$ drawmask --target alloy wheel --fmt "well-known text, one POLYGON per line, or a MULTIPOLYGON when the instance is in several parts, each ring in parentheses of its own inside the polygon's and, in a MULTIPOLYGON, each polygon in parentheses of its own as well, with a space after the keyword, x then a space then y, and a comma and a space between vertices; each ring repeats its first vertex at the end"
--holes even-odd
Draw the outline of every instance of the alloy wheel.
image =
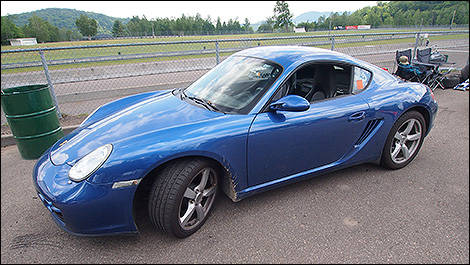
POLYGON ((421 140, 422 128, 421 123, 416 119, 412 118, 403 123, 397 131, 394 136, 393 142, 390 148, 390 153, 392 161, 398 164, 404 163, 410 159, 414 154, 417 150, 421 140))
POLYGON ((195 227, 203 221, 210 210, 215 198, 217 183, 217 178, 213 168, 206 167, 201 170, 195 175, 186 189, 183 195, 179 209, 179 223, 182 229, 189 230, 195 227))

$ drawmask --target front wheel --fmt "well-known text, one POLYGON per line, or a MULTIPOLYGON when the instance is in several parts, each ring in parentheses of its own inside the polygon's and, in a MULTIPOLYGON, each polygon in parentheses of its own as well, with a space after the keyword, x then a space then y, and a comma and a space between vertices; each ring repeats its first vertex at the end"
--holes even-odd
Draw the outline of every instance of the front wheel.
POLYGON ((424 118, 421 113, 414 111, 410 111, 401 116, 394 125, 391 130, 386 141, 382 154, 381 165, 387 168, 394 169, 403 168, 415 158, 419 151, 423 142, 426 130, 426 126, 424 118))
POLYGON ((187 237, 197 231, 203 224, 206 220, 212 208, 217 192, 218 174, 215 166, 207 160, 195 159, 193 160, 185 160, 173 163, 165 168, 158 177, 153 186, 151 192, 149 204, 149 213, 151 221, 156 227, 177 237, 182 238, 187 237))

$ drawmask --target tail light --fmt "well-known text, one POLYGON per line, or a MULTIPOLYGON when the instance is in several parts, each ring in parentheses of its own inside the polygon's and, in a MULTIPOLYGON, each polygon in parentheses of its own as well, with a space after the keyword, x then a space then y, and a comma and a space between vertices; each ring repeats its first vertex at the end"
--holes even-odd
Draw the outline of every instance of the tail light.
POLYGON ((432 90, 429 86, 425 85, 430 94, 432 99, 433 99, 434 102, 436 102, 435 96, 432 90))

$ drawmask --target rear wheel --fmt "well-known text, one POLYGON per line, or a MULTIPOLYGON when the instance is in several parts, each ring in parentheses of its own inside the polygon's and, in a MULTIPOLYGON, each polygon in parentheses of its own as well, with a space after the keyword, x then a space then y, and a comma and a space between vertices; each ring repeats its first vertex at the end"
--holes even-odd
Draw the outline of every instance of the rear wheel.
POLYGON ((184 238, 194 233, 203 225, 211 211, 217 193, 218 175, 215 165, 205 160, 197 159, 176 162, 166 167, 159 176, 152 187, 149 204, 149 213, 152 223, 158 228, 177 237, 184 238))
POLYGON ((405 167, 408 164, 416 157, 421 147, 426 130, 426 126, 424 118, 419 112, 414 111, 410 111, 401 116, 394 125, 391 130, 386 141, 382 154, 381 164, 385 167, 392 169, 397 169, 405 167))

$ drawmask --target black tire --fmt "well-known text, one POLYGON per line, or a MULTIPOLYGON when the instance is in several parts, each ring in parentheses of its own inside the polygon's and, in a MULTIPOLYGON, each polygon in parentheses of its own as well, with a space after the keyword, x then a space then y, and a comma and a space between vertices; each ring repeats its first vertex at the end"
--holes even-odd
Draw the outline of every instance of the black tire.
POLYGON ((217 194, 218 174, 217 168, 214 164, 207 160, 199 159, 185 159, 173 163, 165 167, 160 173, 153 185, 150 193, 150 197, 148 207, 150 219, 154 226, 163 231, 177 237, 182 238, 188 237, 199 229, 204 224, 212 209, 217 194), (202 185, 203 175, 209 171, 206 185, 197 193, 193 191, 202 185), (188 218, 184 224, 181 223, 181 211, 187 213, 188 218), (187 188, 194 192, 193 199, 187 198, 187 188), (207 190, 210 190, 210 195, 206 197, 202 193, 207 190), (191 203, 193 211, 189 210, 191 203))
POLYGON ((422 114, 416 111, 409 111, 402 115, 395 123, 391 129, 382 152, 381 165, 386 168, 393 169, 399 169, 404 167, 410 163, 415 158, 419 151, 423 142, 426 129, 426 125, 425 120, 422 114), (409 132, 405 134, 408 125, 413 127, 409 132), (412 140, 407 140, 409 135, 412 140), (418 130, 419 128, 419 137, 417 137, 418 130), (402 158, 398 156, 401 153, 402 158), (415 124, 416 121, 420 124, 415 124), (402 127, 406 124, 405 128, 402 127), (391 149, 393 144, 393 150, 391 149), (411 135, 410 133, 415 133, 411 135), (405 147, 407 151, 405 152, 405 147), (394 151, 398 150, 398 152, 394 151))

